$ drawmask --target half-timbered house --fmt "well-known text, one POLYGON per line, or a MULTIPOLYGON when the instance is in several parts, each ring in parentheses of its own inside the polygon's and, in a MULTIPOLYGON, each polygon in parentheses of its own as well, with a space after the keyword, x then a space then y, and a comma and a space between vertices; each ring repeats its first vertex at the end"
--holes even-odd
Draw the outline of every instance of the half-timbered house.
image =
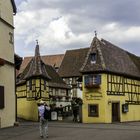
POLYGON ((39 100, 43 100, 47 102, 49 104, 56 104, 56 107, 62 105, 63 107, 69 105, 70 105, 70 101, 69 88, 66 84, 58 74, 53 67, 44 63, 40 55, 39 49, 39 45, 37 43, 35 50, 35 55, 27 65, 23 72, 21 73, 17 76, 17 81, 16 85, 17 87, 16 91, 17 95, 17 109, 18 117, 30 120, 38 121, 38 116, 37 103, 39 100))
POLYGON ((92 42, 83 65, 80 70, 83 76, 83 123, 98 123, 96 122, 104 123, 111 123, 115 121, 119 122, 134 121, 140 121, 140 57, 134 55, 122 49, 103 39, 99 40, 96 36, 92 42))
POLYGON ((59 74, 67 84, 68 85, 71 87, 71 94, 72 98, 82 98, 82 75, 79 70, 80 70, 81 67, 84 61, 86 56, 89 49, 90 48, 80 48, 82 49, 68 50, 67 50, 65 54, 59 69, 58 72, 59 74))

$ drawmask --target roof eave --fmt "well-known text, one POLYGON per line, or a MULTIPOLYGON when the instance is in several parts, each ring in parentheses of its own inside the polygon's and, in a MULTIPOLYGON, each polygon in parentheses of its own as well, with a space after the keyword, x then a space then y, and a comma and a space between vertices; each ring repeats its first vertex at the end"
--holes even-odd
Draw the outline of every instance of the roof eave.
POLYGON ((13 14, 16 15, 17 11, 16 5, 14 0, 11 0, 12 5, 13 9, 13 14))
POLYGON ((34 79, 39 78, 40 78, 48 80, 51 80, 51 78, 43 75, 41 74, 37 75, 32 75, 25 78, 27 80, 36 78, 34 79))

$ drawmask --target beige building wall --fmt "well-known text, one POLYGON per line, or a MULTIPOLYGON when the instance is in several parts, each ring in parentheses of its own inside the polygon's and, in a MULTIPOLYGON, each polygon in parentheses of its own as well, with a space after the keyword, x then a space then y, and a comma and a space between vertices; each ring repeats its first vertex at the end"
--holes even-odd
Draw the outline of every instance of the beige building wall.
POLYGON ((13 24, 13 12, 12 5, 10 0, 0 0, 0 58, 6 60, 4 65, 2 66, 0 66, 0 86, 4 86, 4 108, 2 109, 0 109, 0 128, 6 127, 13 126, 13 125, 15 121, 15 78, 14 59, 14 38, 9 37, 12 35, 13 35, 13 29, 14 31, 13 24))
POLYGON ((10 66, 6 65, 5 65, 1 67, 0 68, 0 85, 3 86, 4 86, 4 91, 5 105, 4 109, 0 109, 0 125, 1 129, 3 127, 13 126, 13 125, 15 121, 15 85, 14 80, 15 82, 14 73, 14 68, 10 66))
MULTIPOLYGON (((4 24, 5 23, 0 22, 0 58, 2 58, 10 62, 14 63, 14 47, 13 43, 15 42, 11 43, 10 41, 10 37, 9 33, 12 33, 13 35, 13 29, 4 24)), ((13 42, 13 39, 12 40, 13 42)))
POLYGON ((13 10, 11 2, 11 0, 0 0, 0 17, 6 21, 10 24, 13 25, 13 10))

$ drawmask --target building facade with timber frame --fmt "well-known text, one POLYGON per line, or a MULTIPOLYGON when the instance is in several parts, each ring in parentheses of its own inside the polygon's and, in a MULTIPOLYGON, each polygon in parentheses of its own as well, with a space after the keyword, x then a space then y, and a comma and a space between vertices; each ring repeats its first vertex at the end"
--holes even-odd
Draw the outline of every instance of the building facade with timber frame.
POLYGON ((58 108, 61 104, 63 108, 64 107, 67 106, 71 104, 70 99, 69 88, 51 65, 48 65, 44 63, 40 55, 38 42, 35 49, 35 55, 30 61, 25 68, 17 77, 16 87, 17 103, 17 116, 24 119, 29 120, 38 121, 38 108, 37 103, 41 100, 45 101, 48 105, 55 104, 58 108))
POLYGON ((82 84, 83 90, 83 123, 104 123, 121 122, 136 121, 140 121, 140 57, 134 55, 122 49, 103 39, 100 40, 96 37, 94 37, 89 50, 87 54, 86 58, 80 70, 83 76, 83 86, 82 84))
POLYGON ((87 53, 89 49, 90 48, 80 48, 82 49, 67 50, 62 61, 62 62, 58 71, 59 74, 67 84, 68 85, 71 87, 71 95, 73 99, 80 98, 82 98, 82 75, 79 70, 81 67, 85 59, 87 53))

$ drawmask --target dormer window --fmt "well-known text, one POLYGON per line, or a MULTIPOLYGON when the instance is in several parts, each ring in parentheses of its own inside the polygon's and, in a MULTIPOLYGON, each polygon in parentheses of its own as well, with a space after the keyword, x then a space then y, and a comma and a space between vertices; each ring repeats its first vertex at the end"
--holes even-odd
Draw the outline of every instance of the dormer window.
POLYGON ((95 64, 96 62, 96 53, 92 53, 91 52, 90 57, 91 64, 95 64))

